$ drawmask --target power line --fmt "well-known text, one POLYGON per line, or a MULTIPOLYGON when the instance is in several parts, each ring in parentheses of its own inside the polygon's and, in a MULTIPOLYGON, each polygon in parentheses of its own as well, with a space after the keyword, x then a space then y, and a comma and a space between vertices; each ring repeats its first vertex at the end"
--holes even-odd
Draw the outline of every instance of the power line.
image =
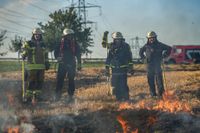
MULTIPOLYGON (((13 16, 15 15, 15 16, 23 17, 24 18, 24 17, 27 17, 27 18, 35 20, 34 19, 43 20, 43 21, 48 21, 42 18, 38 18, 33 16, 30 16, 22 12, 19 12, 19 11, 14 11, 15 10, 7 9, 7 8, 1 8, 7 11, 8 14, 10 13, 10 14, 14 14, 13 16), (8 12, 9 12, 9 13, 8 12)), ((2 10, 1 10, 2 11, 2 10)))
POLYGON ((6 32, 18 34, 18 32, 12 31, 6 29, 0 28, 0 30, 5 30, 6 32))
POLYGON ((101 8, 101 6, 96 5, 88 3, 85 3, 85 0, 78 0, 78 6, 75 6, 75 4, 73 0, 72 0, 71 5, 71 6, 65 8, 71 8, 71 7, 79 9, 78 10, 78 14, 79 18, 82 18, 83 15, 83 21, 80 23, 84 24, 84 27, 86 30, 87 24, 91 24, 96 23, 98 22, 95 22, 87 20, 86 11, 87 8, 101 8))
POLYGON ((25 0, 21 0, 23 1, 34 7, 47 13, 51 13, 49 11, 36 5, 32 3, 29 3, 25 0))
POLYGON ((10 30, 19 32, 20 33, 29 34, 31 34, 25 31, 21 31, 17 29, 10 27, 1 23, 0 22, 0 26, 3 28, 9 29, 10 30))
MULTIPOLYGON (((21 18, 20 20, 24 22, 26 21, 27 22, 37 21, 38 20, 34 19, 25 18, 21 16, 11 14, 7 13, 4 13, 3 11, 2 15, 14 17, 16 17, 13 19, 18 18, 16 19, 21 18), (27 21, 27 19, 28 19, 28 20, 27 21)), ((0 12, 1 12, 1 11, 0 10, 0 12)), ((11 17, 9 17, 9 18, 10 18, 11 17)))
POLYGON ((108 19, 107 18, 103 13, 102 15, 102 19, 105 25, 106 26, 107 25, 113 32, 115 30, 112 26, 108 19), (105 22, 106 21, 108 22, 105 22))
POLYGON ((32 29, 32 27, 19 23, 16 22, 7 18, 3 16, 0 16, 0 18, 2 18, 7 21, 14 24, 19 25, 26 28, 31 29, 32 29))
POLYGON ((129 39, 131 40, 131 44, 129 45, 131 45, 131 49, 133 52, 132 53, 134 58, 138 58, 139 56, 138 57, 139 53, 139 49, 141 48, 140 41, 144 41, 142 42, 144 43, 145 38, 141 38, 137 36, 136 37, 129 39))

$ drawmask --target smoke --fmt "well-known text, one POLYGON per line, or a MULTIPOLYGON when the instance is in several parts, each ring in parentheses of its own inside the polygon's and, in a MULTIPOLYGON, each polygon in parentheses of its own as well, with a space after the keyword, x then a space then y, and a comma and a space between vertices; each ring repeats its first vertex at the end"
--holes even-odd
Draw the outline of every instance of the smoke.
POLYGON ((175 132, 181 132, 186 133, 191 132, 195 132, 199 131, 200 127, 199 126, 200 122, 199 118, 189 114, 185 113, 179 113, 175 115, 166 113, 162 113, 161 115, 160 113, 159 120, 160 122, 156 124, 159 124, 153 127, 155 128, 159 128, 157 127, 161 128, 161 123, 166 123, 165 128, 171 127, 171 130, 175 132))
POLYGON ((2 116, 0 116, 0 121, 1 131, 7 131, 8 128, 13 127, 18 125, 18 119, 16 115, 12 113, 9 112, 9 113, 4 112, 4 115, 2 116))
POLYGON ((10 129, 12 129, 17 128, 20 132, 21 133, 29 133, 34 131, 35 130, 35 126, 32 123, 32 117, 30 112, 26 110, 21 111, 20 114, 16 113, 17 112, 13 109, 5 109, 4 107, 0 106, 1 113, 0 116, 0 132, 6 132, 10 129))
POLYGON ((17 108, 18 109, 20 104, 17 96, 19 95, 20 91, 17 90, 17 88, 21 89, 21 85, 19 81, 11 80, 10 78, 9 82, 6 78, 9 78, 4 75, 1 81, 0 82, 1 86, 0 93, 0 132, 7 132, 9 129, 14 130, 15 128, 21 132, 28 133, 23 131, 30 131, 34 129, 34 126, 30 123, 32 123, 31 118, 32 120, 31 113, 25 110, 26 111, 17 112, 17 108), (4 78, 6 79, 3 79, 4 78))
POLYGON ((77 129, 75 122, 72 117, 71 117, 67 115, 56 115, 58 116, 53 116, 48 119, 46 123, 48 126, 52 128, 52 133, 57 133, 59 132, 67 126, 67 127, 72 130, 69 132, 74 133, 75 133, 77 129))

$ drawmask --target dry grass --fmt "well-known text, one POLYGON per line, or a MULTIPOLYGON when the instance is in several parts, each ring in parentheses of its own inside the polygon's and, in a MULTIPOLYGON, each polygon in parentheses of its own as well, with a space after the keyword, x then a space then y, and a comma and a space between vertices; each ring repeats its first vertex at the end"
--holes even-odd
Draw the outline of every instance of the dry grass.
MULTIPOLYGON (((29 112, 30 116, 34 118, 49 116, 62 115, 60 114, 69 115, 73 115, 74 120, 78 116, 82 117, 86 116, 94 121, 93 124, 96 132, 101 132, 99 128, 106 132, 121 131, 119 123, 116 123, 116 115, 120 113, 118 110, 121 103, 117 102, 113 96, 109 96, 108 92, 110 85, 107 81, 105 76, 103 76, 104 68, 85 68, 77 74, 76 81, 75 103, 71 104, 67 104, 64 102, 67 96, 66 90, 67 88, 66 82, 63 91, 63 96, 60 102, 54 103, 50 101, 54 94, 55 84, 55 78, 56 74, 54 70, 47 71, 45 77, 45 95, 46 101, 38 104, 34 107, 26 106, 22 105, 19 101, 19 94, 21 86, 20 78, 21 76, 20 72, 14 72, 12 73, 8 72, 0 74, 1 79, 1 92, 2 97, 0 102, 5 104, 0 109, 4 111, 0 111, 5 115, 5 109, 13 113, 9 113, 8 115, 13 114, 20 116, 24 114, 23 112, 25 111, 29 112), (110 122, 110 127, 109 129, 103 121, 110 122), (5 94, 9 94, 9 97, 13 97, 11 102, 5 94), (115 119, 115 121, 111 121, 111 119, 115 119), (98 127, 99 123, 102 126, 98 127), (13 102, 12 105, 8 103, 13 102)), ((190 71, 181 71, 181 66, 173 66, 167 66, 167 72, 165 72, 166 80, 167 90, 173 91, 180 101, 188 103, 191 108, 191 111, 194 116, 199 116, 200 114, 199 110, 200 100, 200 70, 190 71), (171 71, 173 70, 179 70, 177 71, 171 71)), ((135 105, 139 103, 143 100, 149 101, 153 101, 149 96, 149 90, 147 82, 146 75, 144 71, 144 66, 136 67, 139 71, 135 72, 135 76, 128 76, 128 83, 130 91, 130 103, 135 105)), ((199 68, 198 64, 193 66, 188 66, 188 69, 193 70, 199 68)), ((136 110, 135 114, 129 114, 134 116, 139 113, 141 113, 136 110)), ((125 113, 125 116, 130 113, 131 112, 125 113)), ((138 120, 140 118, 137 116, 138 120)))

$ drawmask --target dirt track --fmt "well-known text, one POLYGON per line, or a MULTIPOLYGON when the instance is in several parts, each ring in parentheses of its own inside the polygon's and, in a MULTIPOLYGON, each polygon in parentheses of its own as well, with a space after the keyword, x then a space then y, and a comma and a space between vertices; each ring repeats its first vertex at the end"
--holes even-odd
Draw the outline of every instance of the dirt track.
MULTIPOLYGON (((106 79, 102 74, 104 70, 96 68, 91 69, 85 69, 77 75, 76 84, 75 102, 70 104, 64 102, 67 96, 66 91, 66 84, 63 90, 63 96, 60 102, 53 103, 51 100, 54 94, 55 84, 55 71, 47 71, 46 76, 44 90, 44 101, 39 103, 34 107, 26 105, 22 105, 20 101, 21 82, 20 77, 21 77, 20 72, 9 72, 0 74, 0 91, 1 95, 0 102, 1 104, 0 109, 1 113, 0 118, 1 131, 7 131, 8 126, 19 125, 22 131, 21 124, 22 122, 28 123, 35 127, 34 132, 42 133, 45 132, 65 132, 102 133, 113 133, 126 131, 129 132, 149 132, 170 133, 179 132, 181 133, 196 132, 200 129, 199 125, 200 125, 200 71, 188 71, 166 72, 166 76, 167 90, 171 90, 175 96, 177 96, 179 102, 184 102, 190 107, 190 111, 181 110, 180 107, 172 113, 172 112, 162 110, 148 109, 149 107, 154 108, 155 104, 157 104, 159 100, 151 99, 149 97, 148 85, 147 85, 145 73, 136 73, 137 76, 129 77, 128 82, 130 89, 130 101, 127 108, 119 110, 119 107, 122 103, 115 102, 115 98, 107 95, 109 84, 106 79), (123 118, 126 123, 127 128, 123 128, 118 119, 119 116, 123 118), (142 101, 146 102, 144 107, 138 106, 136 105, 142 101), (149 122, 149 118, 154 118, 153 122, 149 122), (25 117, 25 120, 21 119, 25 117)), ((30 126, 26 130, 30 131, 31 130, 30 126)))

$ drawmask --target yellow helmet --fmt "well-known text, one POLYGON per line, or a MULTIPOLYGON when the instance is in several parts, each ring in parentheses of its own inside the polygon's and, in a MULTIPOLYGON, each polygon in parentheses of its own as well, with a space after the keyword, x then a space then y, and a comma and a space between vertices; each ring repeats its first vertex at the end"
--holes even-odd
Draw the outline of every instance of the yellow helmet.
POLYGON ((115 39, 123 39, 123 36, 121 32, 115 32, 113 33, 112 34, 112 38, 115 39))
POLYGON ((147 33, 147 38, 152 38, 157 37, 157 34, 153 31, 151 31, 147 33))
POLYGON ((42 32, 40 28, 35 28, 34 30, 33 28, 32 34, 42 34, 42 32))
POLYGON ((74 34, 74 31, 71 29, 65 28, 63 31, 63 36, 65 36, 69 34, 74 34))

